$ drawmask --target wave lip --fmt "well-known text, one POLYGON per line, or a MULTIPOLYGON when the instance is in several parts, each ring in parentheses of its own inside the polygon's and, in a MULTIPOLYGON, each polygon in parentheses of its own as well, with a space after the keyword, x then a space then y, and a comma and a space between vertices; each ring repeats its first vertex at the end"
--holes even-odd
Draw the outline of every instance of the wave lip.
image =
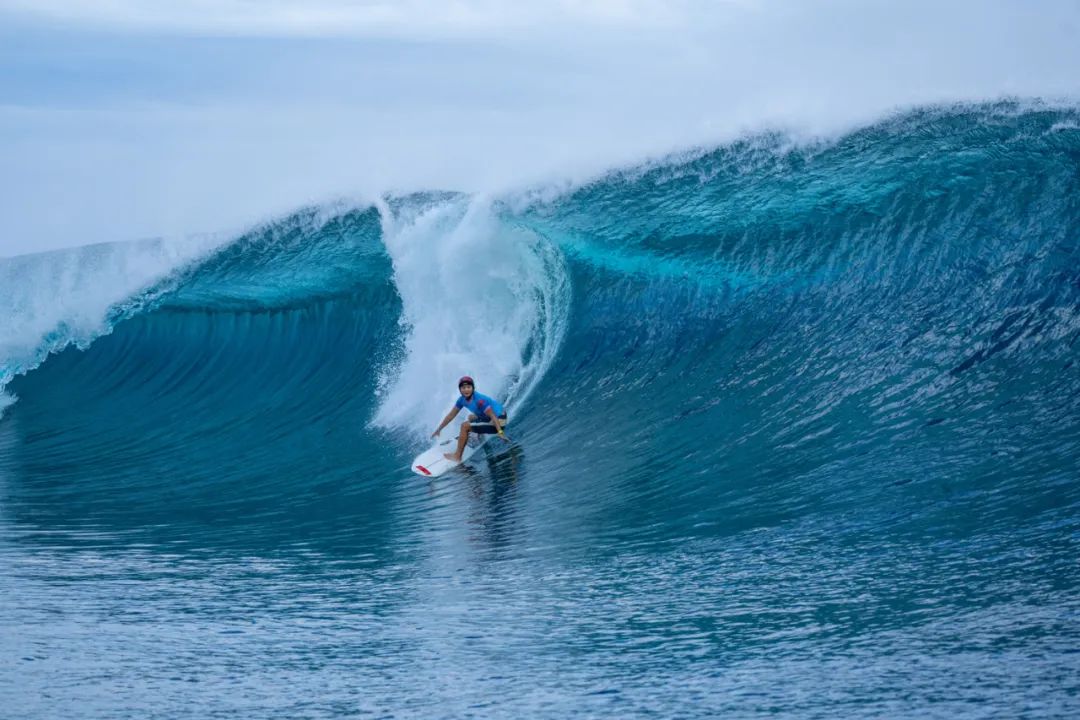
MULTIPOLYGON (((35 369, 50 355, 72 345, 85 349, 98 337, 110 331, 116 321, 164 289, 153 290, 154 285, 177 270, 205 255, 222 241, 212 235, 178 240, 159 239, 125 243, 109 243, 0 259, 0 398, 5 396, 4 389, 14 377, 35 369)), ((7 395, 7 406, 14 398, 7 395)))

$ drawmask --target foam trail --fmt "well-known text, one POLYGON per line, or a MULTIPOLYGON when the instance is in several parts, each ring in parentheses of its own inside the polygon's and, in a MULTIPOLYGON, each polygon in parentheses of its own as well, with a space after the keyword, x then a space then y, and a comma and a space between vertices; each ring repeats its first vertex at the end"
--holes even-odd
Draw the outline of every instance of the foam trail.
POLYGON ((509 400, 512 410, 520 407, 553 358, 562 335, 569 302, 569 282, 559 254, 535 234, 500 223, 488 199, 456 196, 436 204, 407 202, 393 211, 383 207, 384 240, 394 268, 394 279, 403 304, 402 324, 406 329, 404 356, 397 367, 388 369, 380 384, 384 396, 373 423, 381 427, 406 427, 418 432, 432 430, 454 401, 456 378, 467 373, 476 378, 478 391, 509 400))

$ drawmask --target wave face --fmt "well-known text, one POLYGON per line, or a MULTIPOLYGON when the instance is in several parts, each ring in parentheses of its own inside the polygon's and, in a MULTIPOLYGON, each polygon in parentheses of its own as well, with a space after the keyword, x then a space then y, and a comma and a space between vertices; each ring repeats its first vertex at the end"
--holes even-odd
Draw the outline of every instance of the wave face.
MULTIPOLYGON (((1052 503, 1080 469, 1080 375, 1074 365, 1080 333, 1080 144, 1075 113, 1029 111, 1005 106, 966 112, 931 110, 898 118, 819 146, 793 147, 781 136, 762 136, 689 159, 616 174, 524 212, 522 221, 563 248, 572 260, 576 293, 566 350, 548 376, 545 405, 529 416, 539 432, 563 410, 596 415, 590 435, 603 451, 574 454, 574 473, 640 478, 636 491, 619 499, 625 511, 651 516, 647 508, 680 509, 679 527, 745 527, 805 515, 823 521, 823 512, 894 516, 902 504, 926 521, 937 512, 957 513, 935 490, 947 478, 950 491, 980 503, 977 523, 1011 522, 1039 486, 1052 503)), ((631 535, 668 524, 643 516, 641 526, 621 525, 631 535)), ((568 427, 544 449, 571 444, 578 428, 568 427)))
MULTIPOLYGON (((484 699, 502 714, 621 716, 659 709, 748 714, 767 696, 774 714, 796 717, 830 712, 827 700, 807 701, 826 682, 847 713, 976 716, 1025 708, 1036 693, 1046 716, 1070 716, 1075 707, 1076 569, 1080 444, 1080 112, 1002 104, 916 111, 816 144, 768 134, 607 175, 567 191, 494 198, 427 192, 363 207, 306 209, 210 251, 203 247, 111 284, 105 307, 83 254, 62 257, 80 282, 58 285, 56 310, 26 286, 54 255, 0 261, 11 322, 1 379, 9 401, 0 422, 0 518, 10 539, 0 551, 15 569, 0 578, 22 592, 6 609, 27 628, 40 627, 35 605, 90 560, 136 579, 122 596, 144 604, 148 624, 132 623, 151 669, 141 677, 148 692, 123 706, 136 716, 203 661, 161 658, 146 642, 186 611, 225 632, 227 595, 238 592, 260 624, 231 649, 171 636, 192 657, 242 663, 259 646, 256 680, 314 686, 332 707, 461 711, 484 699), (482 390, 508 398, 515 445, 443 483, 415 481, 407 465, 454 399, 454 379, 468 372, 482 390), (394 658, 359 695, 327 668, 344 643, 351 657, 394 658), (159 594, 173 572, 191 580, 202 610, 181 607, 159 594), (276 646, 260 627, 310 615, 276 646), (283 606, 277 594, 299 589, 306 598, 283 606)), ((85 575, 83 602, 122 607, 114 575, 85 575)), ((287 712, 312 709, 278 697, 236 709, 287 712)), ((94 669, 68 657, 55 671, 74 684, 94 669)), ((43 684, 28 666, 12 671, 20 688, 43 684)), ((114 709, 101 694, 87 701, 100 711, 114 709)))

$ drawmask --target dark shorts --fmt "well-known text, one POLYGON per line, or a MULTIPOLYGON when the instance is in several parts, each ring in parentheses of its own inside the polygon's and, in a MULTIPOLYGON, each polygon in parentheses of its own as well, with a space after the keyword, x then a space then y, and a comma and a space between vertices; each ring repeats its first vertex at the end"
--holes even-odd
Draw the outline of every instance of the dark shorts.
MULTIPOLYGON (((478 434, 493 434, 497 433, 495 426, 485 418, 484 422, 479 420, 471 423, 471 432, 478 434)), ((504 427, 508 424, 508 419, 506 414, 498 416, 504 427)))

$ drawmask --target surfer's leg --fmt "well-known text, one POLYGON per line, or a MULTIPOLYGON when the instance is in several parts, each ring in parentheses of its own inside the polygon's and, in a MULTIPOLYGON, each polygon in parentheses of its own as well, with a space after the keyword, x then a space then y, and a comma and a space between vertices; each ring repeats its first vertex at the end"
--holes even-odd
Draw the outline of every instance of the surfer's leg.
POLYGON ((448 459, 457 462, 461 460, 462 454, 468 439, 468 437, 471 427, 470 422, 464 422, 461 427, 461 431, 459 436, 457 449, 455 453, 445 453, 444 456, 448 459))

